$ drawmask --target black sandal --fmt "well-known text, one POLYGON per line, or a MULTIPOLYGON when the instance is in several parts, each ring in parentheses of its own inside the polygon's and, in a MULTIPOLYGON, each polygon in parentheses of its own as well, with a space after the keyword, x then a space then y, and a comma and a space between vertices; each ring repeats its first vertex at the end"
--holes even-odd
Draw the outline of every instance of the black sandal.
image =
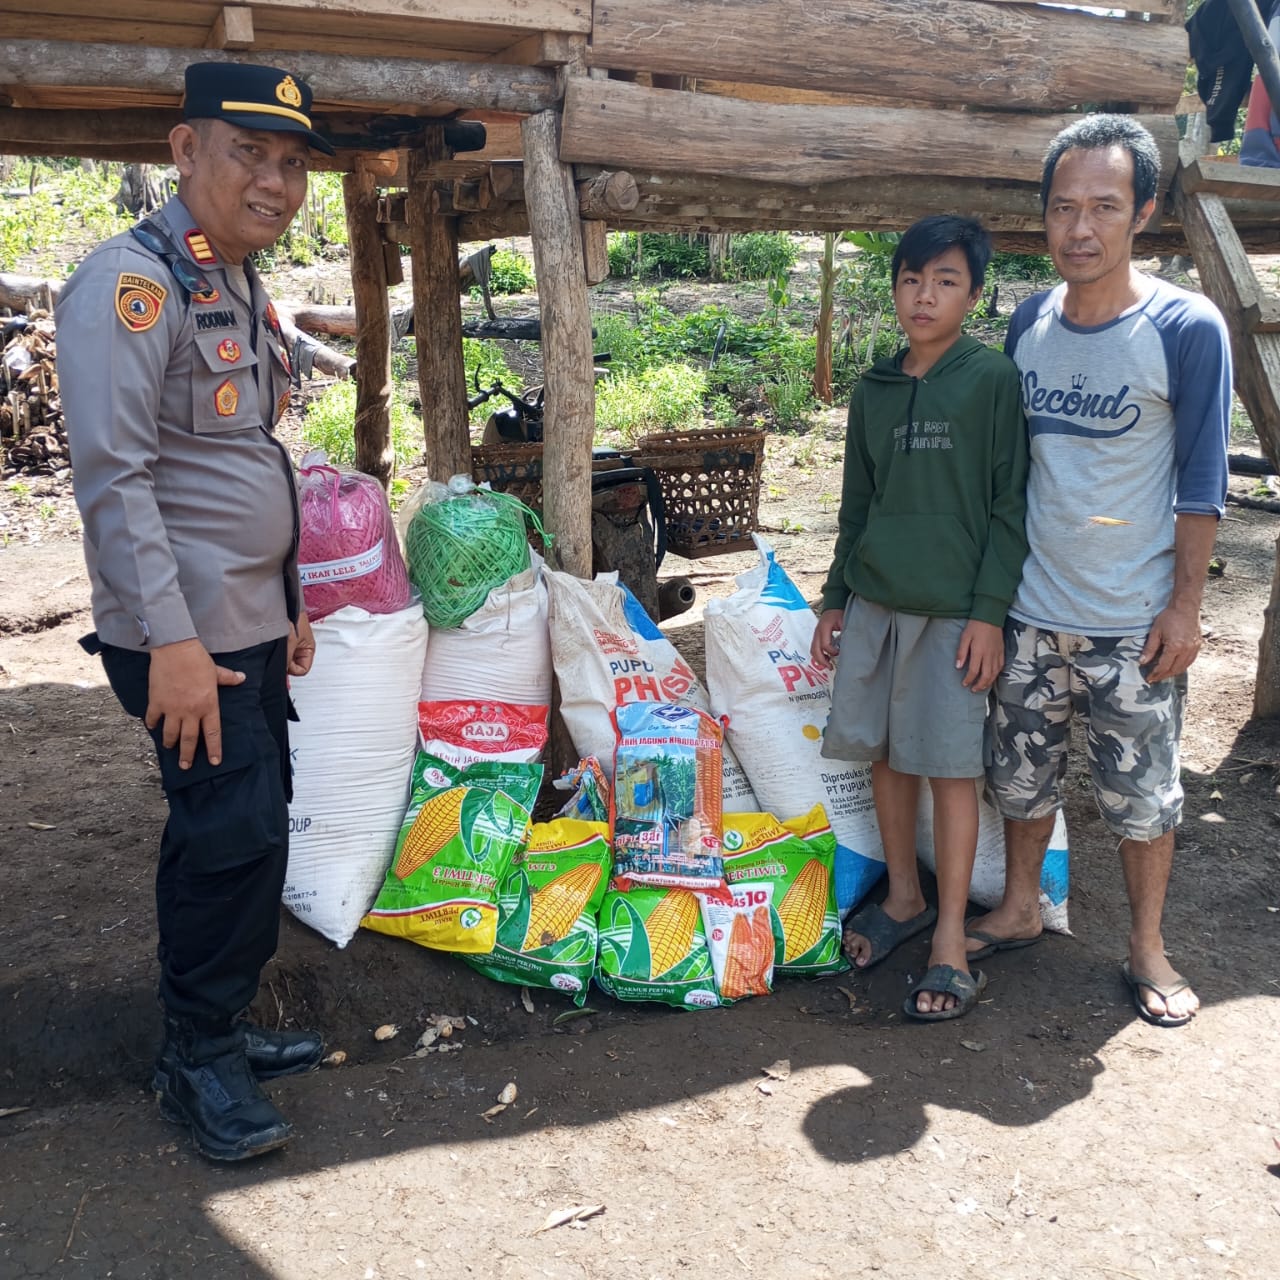
POLYGON ((931 926, 937 919, 936 907, 928 906, 915 916, 905 921, 897 921, 887 914, 879 904, 869 904, 861 909, 846 922, 842 936, 851 931, 865 937, 871 945, 871 955, 865 965, 852 964, 855 970, 864 971, 881 962, 902 943, 931 926))

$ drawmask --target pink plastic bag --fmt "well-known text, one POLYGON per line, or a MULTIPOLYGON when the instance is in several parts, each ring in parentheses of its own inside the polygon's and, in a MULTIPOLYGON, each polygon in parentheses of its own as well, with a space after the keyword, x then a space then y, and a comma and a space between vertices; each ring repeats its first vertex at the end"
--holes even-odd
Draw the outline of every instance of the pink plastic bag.
POLYGON ((313 621, 350 604, 374 614, 394 613, 408 606, 412 593, 386 496, 379 482, 364 473, 336 468, 324 463, 309 466, 306 458, 299 472, 300 524, 299 568, 306 610, 313 621))

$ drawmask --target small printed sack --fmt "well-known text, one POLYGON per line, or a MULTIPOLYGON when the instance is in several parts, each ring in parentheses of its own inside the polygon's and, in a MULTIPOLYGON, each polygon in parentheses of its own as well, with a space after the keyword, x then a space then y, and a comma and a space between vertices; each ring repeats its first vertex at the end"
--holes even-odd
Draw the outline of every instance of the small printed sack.
POLYGON ((722 727, 708 715, 694 708, 670 704, 637 702, 617 707, 615 714, 617 734, 612 801, 615 888, 625 890, 638 883, 694 890, 730 902, 722 861, 722 727))
POLYGON ((768 881, 740 883, 733 888, 732 902, 727 904, 700 898, 702 918, 712 960, 717 988, 722 1000, 727 1003, 749 996, 770 995, 775 961, 775 941, 770 909, 773 887, 768 881))

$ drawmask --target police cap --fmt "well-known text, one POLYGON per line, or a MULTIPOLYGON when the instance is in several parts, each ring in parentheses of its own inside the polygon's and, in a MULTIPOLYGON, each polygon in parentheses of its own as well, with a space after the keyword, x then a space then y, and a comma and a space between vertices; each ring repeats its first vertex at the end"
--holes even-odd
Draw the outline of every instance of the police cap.
POLYGON ((328 155, 335 155, 333 146, 311 127, 310 110, 313 94, 308 86, 283 70, 262 65, 221 62, 202 62, 188 65, 185 76, 184 119, 219 119, 240 127, 261 131, 298 133, 304 135, 310 146, 328 155))

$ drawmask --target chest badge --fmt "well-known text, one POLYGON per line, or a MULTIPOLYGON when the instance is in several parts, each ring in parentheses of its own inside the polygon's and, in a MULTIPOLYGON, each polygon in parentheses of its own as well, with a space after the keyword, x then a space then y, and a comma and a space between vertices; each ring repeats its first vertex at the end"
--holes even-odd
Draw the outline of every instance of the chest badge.
POLYGON ((153 327, 159 318, 163 304, 167 296, 167 288, 148 278, 134 273, 124 272, 118 275, 115 304, 116 314, 126 328, 135 333, 141 333, 153 327))
POLYGON ((218 357, 225 362, 233 364, 239 362, 242 353, 239 344, 230 338, 226 338, 220 343, 216 350, 218 357))
POLYGON ((215 287, 210 287, 207 292, 192 294, 192 301, 201 304, 212 304, 218 302, 221 297, 220 291, 215 287))
POLYGON ((219 417, 229 417, 235 414, 238 407, 239 393, 232 381, 228 379, 221 384, 214 393, 215 409, 219 417))

